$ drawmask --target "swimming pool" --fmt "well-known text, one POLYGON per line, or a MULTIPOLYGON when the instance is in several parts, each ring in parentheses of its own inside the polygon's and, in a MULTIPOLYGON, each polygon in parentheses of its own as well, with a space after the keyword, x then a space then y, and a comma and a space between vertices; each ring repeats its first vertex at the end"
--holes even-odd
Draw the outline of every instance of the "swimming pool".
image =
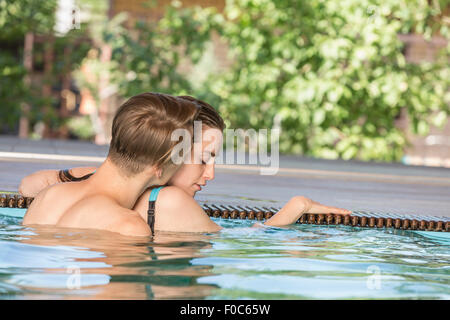
POLYGON ((191 234, 157 233, 153 239, 139 239, 101 231, 44 227, 33 228, 20 225, 25 209, 0 208, 0 298, 5 299, 266 299, 450 299, 450 240, 438 232, 423 232, 386 229, 353 228, 348 226, 306 225, 293 225, 285 228, 265 227, 252 227, 254 221, 240 220, 212 219, 224 228, 221 232, 213 234, 191 234))

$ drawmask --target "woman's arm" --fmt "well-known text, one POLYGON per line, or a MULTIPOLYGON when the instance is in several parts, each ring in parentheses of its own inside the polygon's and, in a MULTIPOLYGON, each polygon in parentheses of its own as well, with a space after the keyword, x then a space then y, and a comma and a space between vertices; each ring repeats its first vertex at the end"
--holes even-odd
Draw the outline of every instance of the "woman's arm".
MULTIPOLYGON (((155 230, 163 231, 184 232, 215 232, 223 229, 211 220, 198 203, 194 199, 179 188, 174 186, 169 186, 161 190, 156 203, 155 220, 155 230)), ((280 211, 265 222, 264 224, 270 226, 286 226, 294 223, 305 213, 324 213, 351 214, 349 210, 326 206, 301 196, 296 196, 291 199, 280 211)), ((148 189, 138 200, 133 210, 138 212, 145 221, 147 221, 148 200, 150 192, 148 189)))
POLYGON ((273 226, 283 226, 295 223, 304 213, 321 213, 325 214, 330 213, 341 214, 346 215, 351 213, 351 211, 344 209, 334 207, 326 206, 305 197, 300 196, 296 196, 291 199, 279 212, 274 215, 263 224, 273 226))
MULTIPOLYGON (((35 197, 37 194, 48 186, 61 182, 59 178, 59 170, 42 170, 31 174, 23 178, 20 184, 19 188, 19 192, 22 196, 27 197, 35 197)), ((76 168, 69 169, 71 174, 75 177, 81 177, 87 174, 91 173, 97 169, 96 167, 78 167, 76 168)))

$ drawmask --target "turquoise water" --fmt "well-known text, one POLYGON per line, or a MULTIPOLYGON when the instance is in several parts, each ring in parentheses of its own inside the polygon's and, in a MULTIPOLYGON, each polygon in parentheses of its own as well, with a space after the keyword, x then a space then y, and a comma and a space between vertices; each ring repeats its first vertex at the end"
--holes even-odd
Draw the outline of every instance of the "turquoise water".
POLYGON ((292 225, 286 228, 252 227, 253 221, 213 219, 225 230, 212 234, 183 234, 157 233, 154 238, 133 238, 101 231, 47 227, 34 228, 21 226, 24 209, 0 209, 0 295, 2 299, 242 299, 450 299, 450 243, 448 234, 391 230, 382 230, 332 226, 292 225))

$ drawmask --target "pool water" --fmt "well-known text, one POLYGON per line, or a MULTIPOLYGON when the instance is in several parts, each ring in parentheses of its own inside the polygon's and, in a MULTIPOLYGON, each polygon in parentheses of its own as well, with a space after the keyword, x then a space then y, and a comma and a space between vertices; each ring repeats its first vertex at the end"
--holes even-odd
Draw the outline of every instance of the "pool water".
POLYGON ((210 234, 157 233, 154 238, 135 238, 102 231, 48 227, 25 227, 21 225, 24 209, 0 209, 0 298, 5 299, 375 299, 450 299, 450 241, 442 233, 418 232, 389 229, 379 230, 336 226, 293 225, 285 228, 268 227, 261 225, 253 227, 253 221, 212 219, 224 228, 221 232, 210 234))

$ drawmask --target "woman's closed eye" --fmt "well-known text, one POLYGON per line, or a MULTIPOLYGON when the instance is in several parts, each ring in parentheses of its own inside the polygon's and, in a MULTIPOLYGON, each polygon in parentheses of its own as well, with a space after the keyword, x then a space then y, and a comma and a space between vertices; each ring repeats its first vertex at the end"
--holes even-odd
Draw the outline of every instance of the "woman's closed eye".
POLYGON ((215 159, 215 154, 213 154, 209 152, 203 154, 201 162, 202 162, 202 166, 203 165, 214 163, 215 159))
POLYGON ((199 158, 195 163, 199 164, 200 163, 201 165, 205 165, 207 164, 209 160, 203 157, 201 158, 199 158))

